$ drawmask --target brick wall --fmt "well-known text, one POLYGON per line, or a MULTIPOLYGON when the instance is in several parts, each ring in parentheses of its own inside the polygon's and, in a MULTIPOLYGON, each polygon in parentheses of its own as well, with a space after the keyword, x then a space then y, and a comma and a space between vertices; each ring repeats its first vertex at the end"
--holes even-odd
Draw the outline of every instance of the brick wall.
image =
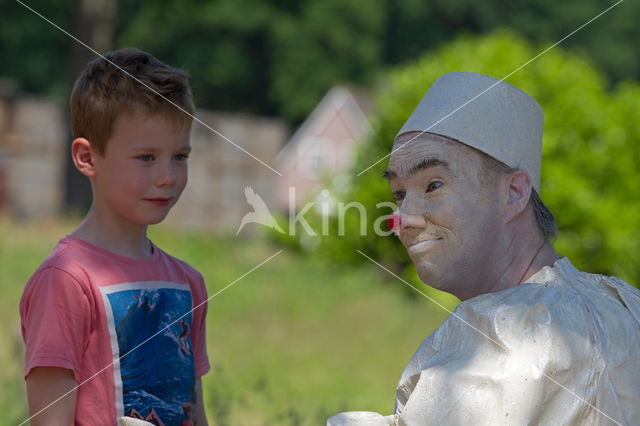
POLYGON ((1 119, 2 124, 0 136, 0 166, 3 208, 12 216, 21 219, 30 219, 55 216, 62 209, 65 144, 64 139, 65 130, 63 110, 59 104, 46 99, 26 98, 3 99, 0 103, 1 119))

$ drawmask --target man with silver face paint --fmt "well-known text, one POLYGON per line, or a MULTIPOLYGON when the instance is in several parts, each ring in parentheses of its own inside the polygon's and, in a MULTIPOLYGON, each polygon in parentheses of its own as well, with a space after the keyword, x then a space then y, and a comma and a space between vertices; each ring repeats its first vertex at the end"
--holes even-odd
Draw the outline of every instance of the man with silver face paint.
POLYGON ((398 385, 394 416, 384 417, 376 414, 342 413, 330 418, 328 424, 483 425, 560 424, 571 425, 639 424, 640 420, 640 292, 618 278, 581 272, 554 251, 549 241, 556 235, 553 217, 539 197, 543 113, 535 100, 519 89, 497 79, 476 73, 458 72, 443 75, 436 81, 396 136, 386 175, 397 203, 400 220, 397 232, 424 283, 457 296, 463 301, 435 332, 425 339, 407 364, 398 385))

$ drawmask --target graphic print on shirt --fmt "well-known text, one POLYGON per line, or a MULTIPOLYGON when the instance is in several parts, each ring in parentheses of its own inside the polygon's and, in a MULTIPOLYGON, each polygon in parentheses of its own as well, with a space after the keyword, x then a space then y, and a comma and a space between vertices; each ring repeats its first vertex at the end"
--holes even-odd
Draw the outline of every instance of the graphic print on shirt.
POLYGON ((118 418, 123 415, 143 419, 157 425, 178 425, 185 426, 193 424, 195 372, 191 336, 192 313, 192 295, 188 285, 169 282, 136 282, 113 285, 101 288, 109 325, 112 352, 114 356, 114 377, 116 392, 116 405, 118 418))

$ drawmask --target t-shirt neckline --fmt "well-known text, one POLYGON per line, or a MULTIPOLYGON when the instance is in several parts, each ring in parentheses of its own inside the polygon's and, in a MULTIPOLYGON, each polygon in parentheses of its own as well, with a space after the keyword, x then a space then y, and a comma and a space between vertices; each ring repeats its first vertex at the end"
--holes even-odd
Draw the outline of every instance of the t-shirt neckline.
POLYGON ((67 235, 62 240, 61 238, 60 243, 66 242, 80 246, 92 251, 97 252, 114 260, 129 264, 152 264, 157 262, 160 258, 160 249, 149 239, 152 250, 152 255, 142 258, 137 258, 119 254, 113 251, 97 245, 72 235, 67 235))

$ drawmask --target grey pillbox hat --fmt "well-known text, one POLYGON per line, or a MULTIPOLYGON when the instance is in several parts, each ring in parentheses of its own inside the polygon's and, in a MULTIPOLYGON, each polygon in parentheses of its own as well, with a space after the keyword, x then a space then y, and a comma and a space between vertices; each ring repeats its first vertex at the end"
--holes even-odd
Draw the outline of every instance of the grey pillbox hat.
POLYGON ((415 131, 436 134, 450 138, 479 150, 513 168, 518 168, 528 172, 532 179, 534 188, 539 192, 540 188, 543 118, 543 113, 538 103, 530 96, 514 86, 493 77, 471 72, 451 72, 443 75, 436 80, 401 129, 396 138, 406 133, 415 131))

